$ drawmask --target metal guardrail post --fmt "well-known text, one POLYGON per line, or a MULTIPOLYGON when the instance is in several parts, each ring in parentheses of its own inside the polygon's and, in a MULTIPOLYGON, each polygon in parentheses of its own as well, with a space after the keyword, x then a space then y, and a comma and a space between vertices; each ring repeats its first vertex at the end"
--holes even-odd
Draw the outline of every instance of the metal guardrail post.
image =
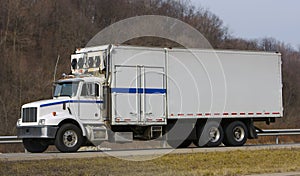
POLYGON ((276 144, 279 144, 279 136, 296 135, 300 135, 300 129, 267 129, 265 130, 257 129, 257 131, 256 131, 259 136, 275 136, 276 138, 275 140, 276 144))

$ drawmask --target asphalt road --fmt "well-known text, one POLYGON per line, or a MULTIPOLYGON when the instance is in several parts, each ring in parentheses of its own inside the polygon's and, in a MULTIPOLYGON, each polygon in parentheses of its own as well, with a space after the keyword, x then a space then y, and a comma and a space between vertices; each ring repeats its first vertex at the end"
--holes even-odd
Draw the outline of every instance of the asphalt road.
POLYGON ((91 151, 81 151, 74 153, 61 153, 57 152, 39 153, 38 154, 32 153, 4 153, 0 154, 0 161, 13 161, 32 160, 55 159, 81 158, 103 157, 110 156, 131 160, 146 160, 156 158, 163 155, 168 154, 176 154, 206 152, 222 152, 240 150, 251 150, 274 149, 291 149, 300 148, 300 144, 285 144, 283 145, 251 145, 240 147, 227 147, 205 148, 196 148, 176 149, 176 150, 168 148, 152 149, 137 149, 115 150, 91 151))

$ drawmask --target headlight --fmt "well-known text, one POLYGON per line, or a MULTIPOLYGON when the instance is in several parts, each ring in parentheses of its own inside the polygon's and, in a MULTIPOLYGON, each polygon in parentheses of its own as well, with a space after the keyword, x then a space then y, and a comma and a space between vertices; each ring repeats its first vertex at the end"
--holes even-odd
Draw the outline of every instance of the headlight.
POLYGON ((22 119, 18 119, 17 122, 17 126, 20 126, 21 120, 22 119))
POLYGON ((45 125, 45 119, 40 119, 38 125, 45 125))

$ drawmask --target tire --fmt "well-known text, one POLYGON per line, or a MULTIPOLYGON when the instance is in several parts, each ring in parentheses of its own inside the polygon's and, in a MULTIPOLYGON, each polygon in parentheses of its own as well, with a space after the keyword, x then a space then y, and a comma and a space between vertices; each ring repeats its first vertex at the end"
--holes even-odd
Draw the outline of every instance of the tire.
POLYGON ((30 138, 24 138, 23 141, 23 145, 25 149, 29 152, 34 153, 41 153, 47 150, 48 146, 49 146, 48 141, 44 139, 30 138))
POLYGON ((192 142, 191 140, 179 141, 172 140, 168 140, 167 143, 173 148, 185 148, 189 147, 192 142))
POLYGON ((166 126, 166 139, 168 144, 173 148, 187 148, 192 142, 192 140, 190 140, 190 136, 192 131, 191 129, 192 124, 190 121, 184 120, 177 120, 176 122, 170 123, 166 126))
POLYGON ((248 130, 246 126, 243 122, 239 121, 233 121, 228 125, 226 126, 225 131, 225 136, 223 141, 224 145, 229 146, 241 146, 245 144, 248 138, 248 130))
POLYGON ((83 138, 82 133, 80 128, 73 124, 63 124, 59 129, 56 135, 55 141, 55 145, 58 150, 62 152, 75 152, 80 148, 83 143, 83 138))
POLYGON ((222 127, 218 122, 214 121, 208 121, 206 124, 204 123, 199 126, 196 130, 197 137, 196 141, 193 141, 194 144, 199 147, 215 147, 219 146, 222 142, 224 138, 224 132, 222 127))

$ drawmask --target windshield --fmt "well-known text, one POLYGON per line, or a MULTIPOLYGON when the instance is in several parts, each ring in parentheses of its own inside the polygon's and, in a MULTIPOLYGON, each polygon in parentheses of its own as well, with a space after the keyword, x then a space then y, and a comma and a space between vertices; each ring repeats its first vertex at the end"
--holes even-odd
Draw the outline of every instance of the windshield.
POLYGON ((67 96, 72 97, 76 95, 78 88, 78 86, 79 82, 59 82, 61 83, 57 83, 55 84, 54 95, 53 94, 54 97, 67 96))

